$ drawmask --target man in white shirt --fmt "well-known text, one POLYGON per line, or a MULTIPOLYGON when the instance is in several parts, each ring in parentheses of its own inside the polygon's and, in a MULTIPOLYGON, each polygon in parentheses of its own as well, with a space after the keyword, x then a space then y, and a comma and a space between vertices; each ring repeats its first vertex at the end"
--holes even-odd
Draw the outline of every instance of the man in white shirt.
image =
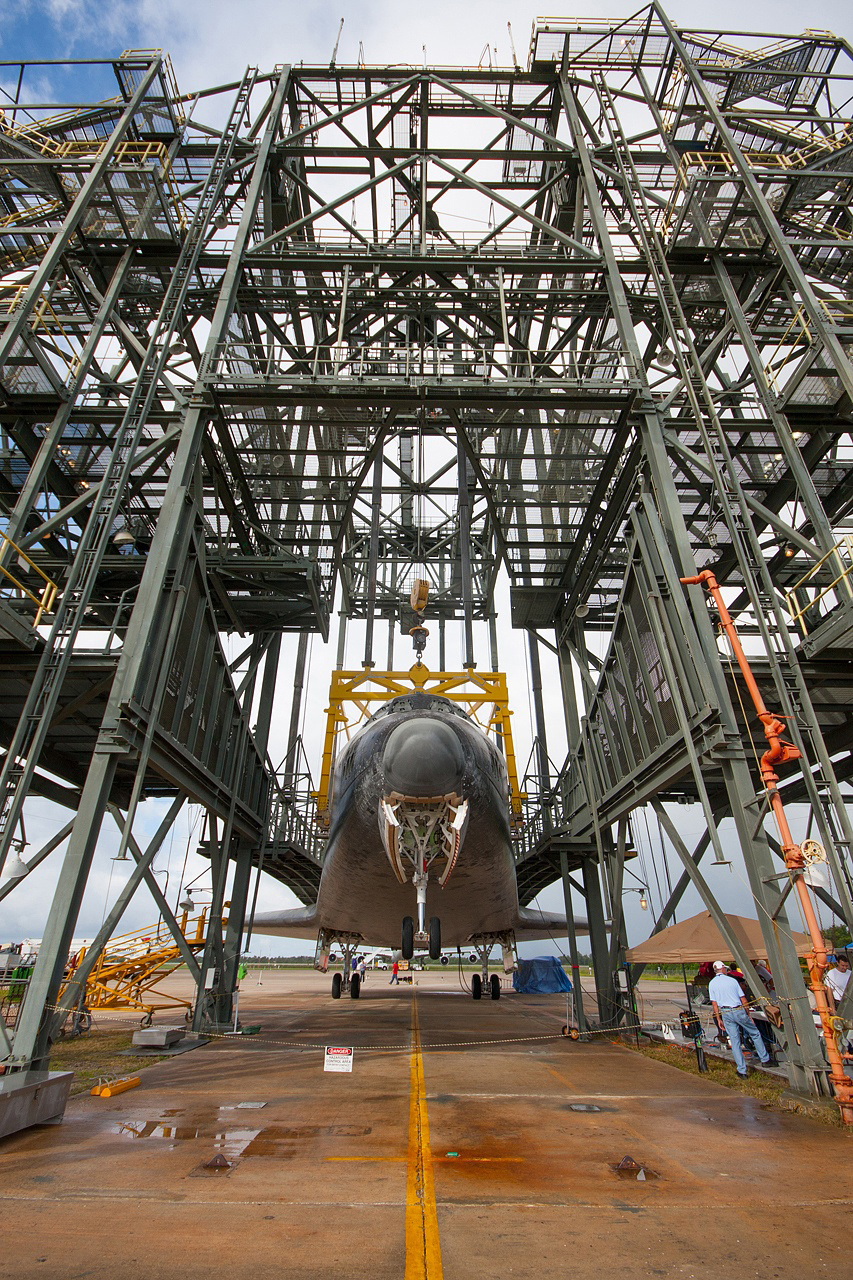
POLYGON ((739 983, 725 972, 727 965, 718 959, 714 964, 714 975, 709 984, 708 992, 718 1026, 725 1029, 730 1041, 738 1075, 745 1079, 748 1072, 742 1049, 740 1031, 745 1031, 763 1065, 769 1065, 770 1059, 758 1029, 750 1016, 748 1002, 739 983))
POLYGON ((824 984, 831 997, 831 1008, 834 1013, 843 996, 850 978, 850 965, 849 958, 842 952, 837 959, 837 968, 832 969, 827 972, 824 979, 824 984))

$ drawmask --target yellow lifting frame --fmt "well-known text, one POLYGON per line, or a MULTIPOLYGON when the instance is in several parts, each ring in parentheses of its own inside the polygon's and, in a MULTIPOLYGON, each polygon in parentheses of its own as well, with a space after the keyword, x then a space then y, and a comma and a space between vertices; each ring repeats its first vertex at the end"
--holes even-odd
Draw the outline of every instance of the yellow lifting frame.
POLYGON ((440 696, 464 706, 468 715, 486 731, 498 727, 502 741, 509 782, 509 800, 513 830, 518 830, 522 824, 523 802, 527 797, 519 788, 506 677, 503 672, 478 672, 471 669, 460 672, 432 672, 422 664, 416 664, 407 671, 377 671, 367 667, 360 670, 339 670, 332 673, 319 788, 312 793, 317 805, 317 821, 326 828, 329 822, 331 773, 341 734, 348 740, 352 732, 376 710, 376 705, 415 691, 440 696), (348 704, 356 708, 359 714, 351 719, 346 708, 348 704), (477 714, 488 707, 488 719, 484 724, 477 714))

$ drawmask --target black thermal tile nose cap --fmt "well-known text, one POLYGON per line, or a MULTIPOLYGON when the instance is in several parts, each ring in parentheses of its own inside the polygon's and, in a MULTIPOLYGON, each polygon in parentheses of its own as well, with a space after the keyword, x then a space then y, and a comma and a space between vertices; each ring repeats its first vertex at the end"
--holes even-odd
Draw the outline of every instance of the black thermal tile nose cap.
POLYGON ((460 784, 464 756, 458 740, 452 729, 440 721, 427 718, 419 718, 399 724, 391 733, 386 744, 383 759, 386 792, 397 791, 404 795, 421 796, 444 795, 456 790, 460 784))

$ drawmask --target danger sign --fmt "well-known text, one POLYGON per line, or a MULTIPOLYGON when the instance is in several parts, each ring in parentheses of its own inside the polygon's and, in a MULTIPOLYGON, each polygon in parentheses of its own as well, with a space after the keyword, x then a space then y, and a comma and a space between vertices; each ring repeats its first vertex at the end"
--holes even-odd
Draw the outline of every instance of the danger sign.
POLYGON ((352 1072, 354 1051, 352 1047, 340 1047, 326 1046, 324 1054, 324 1072, 352 1072))

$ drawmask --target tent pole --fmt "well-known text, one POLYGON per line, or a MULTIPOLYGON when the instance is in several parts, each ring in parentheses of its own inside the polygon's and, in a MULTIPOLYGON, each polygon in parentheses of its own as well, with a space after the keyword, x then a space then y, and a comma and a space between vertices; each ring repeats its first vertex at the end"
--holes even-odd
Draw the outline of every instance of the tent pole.
MULTIPOLYGON (((708 1071, 707 1063, 701 1043, 701 1028, 700 1035, 693 1037, 695 1051, 696 1053, 697 1063, 700 1073, 704 1073, 708 1071)), ((688 1006, 688 1012, 692 1019, 694 1015, 687 977, 685 964, 682 960, 682 972, 688 1006)))

